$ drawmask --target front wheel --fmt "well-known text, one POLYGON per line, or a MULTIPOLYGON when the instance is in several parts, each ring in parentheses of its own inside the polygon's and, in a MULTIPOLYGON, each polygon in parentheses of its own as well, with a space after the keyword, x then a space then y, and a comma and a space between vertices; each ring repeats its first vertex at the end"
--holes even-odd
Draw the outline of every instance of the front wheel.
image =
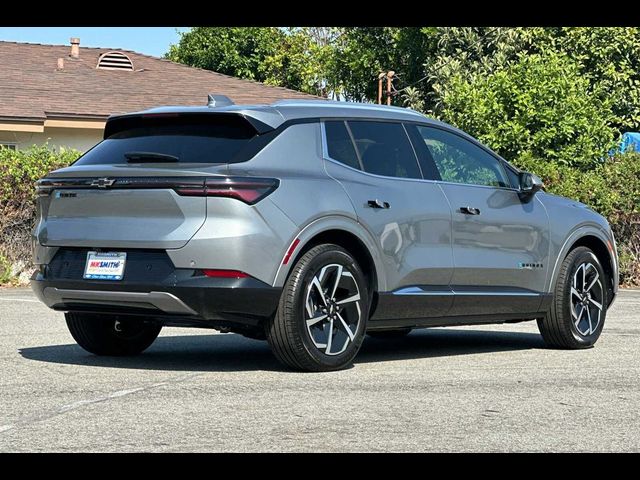
POLYGON ((65 314, 66 322, 69 330, 75 341, 85 350, 96 355, 115 356, 123 356, 139 354, 151 345, 160 333, 161 325, 146 322, 142 319, 135 318, 130 319, 107 315, 70 312, 65 314))
POLYGON ((607 311, 607 280, 603 269, 598 259, 592 251, 585 247, 577 247, 568 254, 561 266, 555 286, 553 303, 546 316, 538 321, 538 325, 543 338, 548 345, 556 348, 577 349, 590 347, 598 340, 603 328, 607 311))
POLYGON ((367 282, 361 268, 351 254, 341 247, 333 244, 323 244, 310 249, 295 265, 284 287, 276 314, 266 326, 267 339, 275 355, 282 363, 296 370, 315 371, 328 371, 341 369, 351 364, 363 341, 369 308, 367 282))

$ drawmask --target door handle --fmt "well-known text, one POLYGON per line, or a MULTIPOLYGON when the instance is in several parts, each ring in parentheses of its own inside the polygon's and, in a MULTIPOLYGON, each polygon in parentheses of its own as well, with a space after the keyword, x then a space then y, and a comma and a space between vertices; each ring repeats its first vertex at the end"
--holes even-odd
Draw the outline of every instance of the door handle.
POLYGON ((383 202, 377 199, 374 200, 369 200, 366 205, 372 208, 383 209, 389 209, 391 205, 387 202, 383 202))
POLYGON ((473 215, 478 215, 480 214, 480 210, 478 208, 466 206, 467 207, 460 207, 459 211, 464 214, 473 215))

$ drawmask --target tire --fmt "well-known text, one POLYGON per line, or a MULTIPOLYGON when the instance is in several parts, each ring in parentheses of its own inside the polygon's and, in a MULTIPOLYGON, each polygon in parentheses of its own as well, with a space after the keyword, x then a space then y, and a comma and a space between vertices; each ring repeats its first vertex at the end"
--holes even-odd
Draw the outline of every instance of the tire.
POLYGON ((404 328, 400 329, 379 331, 375 331, 367 332, 367 335, 373 338, 378 339, 396 339, 405 337, 413 330, 410 328, 404 328))
POLYGON ((114 316, 71 312, 65 314, 66 321, 69 331, 79 346, 91 353, 103 356, 124 356, 137 355, 149 347, 160 333, 162 326, 145 322, 141 319, 122 319, 114 316))
POLYGON ((602 331, 606 318, 607 302, 607 278, 601 265, 593 251, 585 247, 577 247, 568 254, 561 266, 553 293, 554 297, 552 304, 545 317, 537 320, 539 329, 546 344, 554 348, 571 349, 578 349, 591 347, 596 343, 602 331), (590 286, 589 297, 585 297, 583 291, 590 286))
POLYGON ((369 309, 369 295, 366 278, 357 262, 345 249, 333 244, 322 244, 307 251, 293 268, 285 284, 276 313, 266 325, 266 336, 273 352, 280 362, 295 370, 320 372, 338 370, 349 366, 359 350, 363 341, 369 309), (340 278, 334 295, 328 295, 329 301, 325 304, 327 293, 331 293, 340 278), (309 324, 308 319, 322 319, 309 324), (351 302, 342 302, 349 298, 351 302))

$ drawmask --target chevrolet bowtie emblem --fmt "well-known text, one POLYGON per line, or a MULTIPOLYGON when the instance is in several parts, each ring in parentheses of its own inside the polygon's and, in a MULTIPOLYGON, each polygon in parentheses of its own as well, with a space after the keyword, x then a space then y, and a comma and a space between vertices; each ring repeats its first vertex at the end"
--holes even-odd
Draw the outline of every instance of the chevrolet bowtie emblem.
POLYGON ((102 188, 106 188, 111 186, 115 183, 116 179, 106 178, 100 178, 93 180, 90 185, 95 187, 102 188))

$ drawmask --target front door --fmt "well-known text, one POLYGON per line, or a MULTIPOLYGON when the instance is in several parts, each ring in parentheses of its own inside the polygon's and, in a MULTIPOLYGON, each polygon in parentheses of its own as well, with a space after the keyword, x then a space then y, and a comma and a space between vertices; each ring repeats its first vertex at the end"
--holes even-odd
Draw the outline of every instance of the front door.
POLYGON ((521 199, 507 172, 508 166, 483 148, 455 133, 434 127, 419 126, 417 129, 424 141, 441 178, 438 183, 449 202, 452 214, 452 237, 454 270, 450 284, 455 298, 450 315, 533 313, 538 311, 543 295, 549 256, 549 234, 548 219, 544 206, 537 198, 521 199))

